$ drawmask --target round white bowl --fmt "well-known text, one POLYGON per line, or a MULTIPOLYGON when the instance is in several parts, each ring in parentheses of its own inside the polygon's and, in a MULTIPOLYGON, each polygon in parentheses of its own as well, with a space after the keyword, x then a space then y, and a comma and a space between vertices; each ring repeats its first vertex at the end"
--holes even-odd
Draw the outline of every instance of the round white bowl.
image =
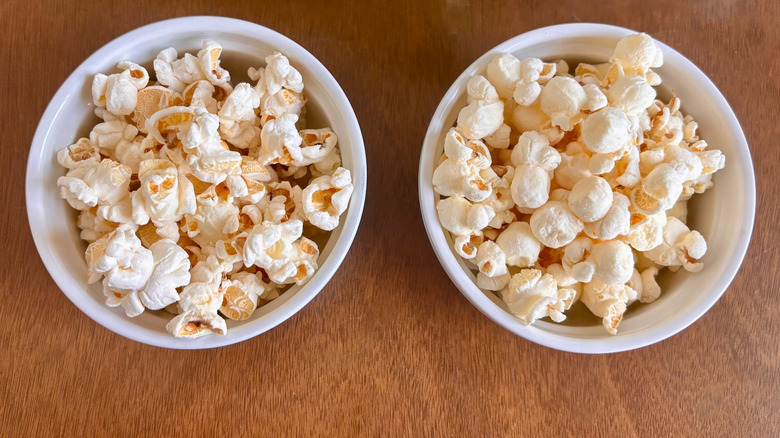
POLYGON ((67 79, 50 102, 35 133, 28 161, 26 180, 26 199, 29 222, 36 246, 47 269, 59 287, 74 304, 95 321, 118 334, 143 343, 175 349, 200 349, 229 345, 263 333, 287 319, 309 302, 328 282, 344 259, 358 228, 366 194, 366 166, 364 146, 359 125, 350 103, 335 79, 313 55, 285 36, 256 24, 240 20, 220 17, 197 16, 167 20, 145 26, 123 35, 104 46, 82 63, 67 79), (307 120, 310 127, 330 126, 338 137, 344 166, 352 171, 354 190, 348 210, 341 218, 341 223, 321 250, 319 269, 305 286, 294 286, 277 299, 256 310, 250 319, 241 322, 229 321, 227 335, 211 335, 193 340, 177 339, 164 330, 170 316, 148 311, 135 318, 126 317, 122 309, 106 307, 100 284, 90 285, 86 282, 85 243, 80 240, 76 222, 76 212, 60 197, 56 182, 66 171, 56 162, 56 152, 86 135, 97 120, 94 116, 90 88, 93 74, 113 71, 117 62, 127 59, 140 63, 152 73, 151 62, 161 50, 172 46, 181 52, 197 53, 205 39, 214 39, 223 45, 223 65, 231 72, 233 84, 246 79, 247 67, 265 65, 264 58, 278 50, 286 55, 303 76, 308 97, 307 120))
POLYGON ((693 196, 689 204, 688 225, 701 232, 708 244, 708 251, 703 260, 705 268, 699 273, 679 272, 658 277, 662 288, 662 296, 651 304, 630 306, 614 337, 607 334, 596 316, 577 315, 558 325, 546 319, 527 327, 509 313, 503 301, 492 293, 482 291, 475 284, 476 279, 463 260, 453 252, 451 236, 440 226, 435 206, 438 196, 432 189, 432 174, 443 149, 443 140, 449 128, 454 126, 459 111, 466 103, 465 90, 468 79, 476 74, 484 74, 487 65, 497 53, 508 52, 520 59, 536 57, 546 60, 566 59, 572 68, 579 62, 606 62, 619 39, 636 31, 608 25, 582 23, 551 26, 525 33, 500 44, 482 56, 464 71, 446 93, 434 114, 423 143, 419 172, 419 193, 422 215, 429 238, 437 256, 450 278, 467 299, 489 318, 510 331, 536 343, 560 350, 583 353, 606 353, 636 349, 662 340, 686 328, 706 312, 722 295, 734 277, 743 259, 751 236, 755 212, 755 181, 749 149, 738 121, 724 97, 702 71, 678 52, 659 42, 664 56, 664 65, 656 71, 664 81, 657 89, 661 98, 667 102, 673 89, 680 98, 683 112, 692 115, 699 124, 701 137, 713 148, 719 149, 726 155, 726 167, 713 176, 714 186, 703 194, 693 196))

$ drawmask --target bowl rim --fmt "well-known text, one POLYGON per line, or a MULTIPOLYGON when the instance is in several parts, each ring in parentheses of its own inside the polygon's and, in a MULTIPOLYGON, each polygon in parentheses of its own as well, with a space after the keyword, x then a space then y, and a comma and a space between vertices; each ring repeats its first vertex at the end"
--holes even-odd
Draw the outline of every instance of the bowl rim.
POLYGON ((114 333, 141 343, 171 349, 207 349, 231 345, 264 333, 288 319, 312 300, 330 280, 345 258, 359 227, 365 202, 367 183, 367 168, 364 142, 358 120, 348 98, 333 76, 315 56, 287 36, 259 24, 239 19, 217 16, 186 16, 154 22, 135 29, 118 36, 97 50, 72 71, 48 103, 35 132, 28 157, 25 180, 25 200, 29 226, 39 256, 50 275, 60 289, 76 307, 93 320, 114 333), (116 57, 122 48, 135 45, 133 38, 147 39, 152 35, 156 37, 175 34, 192 29, 207 32, 230 32, 269 43, 310 70, 324 86, 328 98, 332 99, 341 112, 347 132, 343 136, 350 139, 353 164, 351 171, 354 189, 346 215, 342 217, 340 233, 328 256, 321 264, 314 277, 285 302, 262 317, 249 323, 257 326, 241 335, 207 336, 218 341, 197 342, 206 338, 184 340, 142 327, 129 318, 109 312, 95 312, 81 298, 87 292, 81 284, 73 282, 55 266, 53 253, 44 250, 49 240, 45 234, 45 227, 33 220, 36 209, 35 189, 32 177, 54 122, 63 106, 71 96, 72 90, 83 86, 83 75, 90 75, 90 66, 100 60, 116 57))
POLYGON ((496 53, 515 51, 528 41, 541 42, 559 37, 594 36, 619 38, 640 32, 618 26, 595 23, 569 23, 538 28, 513 37, 497 45, 482 55, 461 73, 444 95, 434 113, 423 141, 418 172, 418 193, 423 221, 429 240, 440 263, 451 280, 464 296, 481 312, 491 320, 513 333, 535 343, 554 349, 576 353, 593 354, 614 353, 641 348, 666 339, 681 331, 695 322, 715 304, 732 282, 744 259, 753 231, 756 206, 755 176, 749 149, 744 133, 732 109, 718 88, 696 65, 674 49, 654 38, 664 55, 664 61, 682 65, 706 90, 718 104, 717 111, 721 112, 738 141, 736 149, 743 159, 743 170, 746 176, 745 205, 746 209, 745 220, 735 250, 730 259, 734 261, 722 275, 722 281, 716 285, 716 290, 702 298, 700 303, 688 312, 679 316, 672 321, 639 334, 597 339, 576 339, 546 332, 533 326, 526 326, 487 297, 466 274, 458 263, 439 222, 434 203, 434 193, 431 180, 433 168, 434 155, 443 125, 445 114, 456 101, 469 78, 485 67, 496 53))

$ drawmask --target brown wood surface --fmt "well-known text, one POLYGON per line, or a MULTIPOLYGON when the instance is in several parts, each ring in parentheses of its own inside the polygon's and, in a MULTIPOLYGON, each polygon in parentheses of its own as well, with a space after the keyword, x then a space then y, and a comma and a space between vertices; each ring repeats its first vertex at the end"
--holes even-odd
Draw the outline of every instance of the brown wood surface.
POLYGON ((745 437, 780 436, 780 307, 777 295, 780 284, 778 153, 780 9, 774 0, 701 2, 543 1, 512 2, 426 1, 365 2, 359 1, 149 1, 139 2, 34 0, 0 1, 0 118, 1 238, 0 303, 0 436, 277 436, 714 436, 745 437), (350 253, 329 285, 303 310, 270 332, 236 345, 208 351, 172 351, 136 343, 108 331, 80 312, 57 288, 38 257, 27 224, 23 185, 27 156, 35 128, 49 100, 70 72, 101 45, 139 26, 170 17, 211 14, 242 18, 275 29, 303 45, 328 67, 351 100, 365 136, 369 169, 369 190, 362 224, 350 253), (563 353, 530 343, 489 321, 458 292, 439 265, 425 235, 418 207, 416 180, 419 151, 427 125, 443 93, 466 66, 491 47, 515 35, 545 25, 579 21, 610 23, 648 32, 683 53, 708 74, 730 102, 742 124, 754 157, 758 191, 758 208, 752 242, 741 270, 721 300, 692 327, 666 341, 633 352, 596 356, 563 353))

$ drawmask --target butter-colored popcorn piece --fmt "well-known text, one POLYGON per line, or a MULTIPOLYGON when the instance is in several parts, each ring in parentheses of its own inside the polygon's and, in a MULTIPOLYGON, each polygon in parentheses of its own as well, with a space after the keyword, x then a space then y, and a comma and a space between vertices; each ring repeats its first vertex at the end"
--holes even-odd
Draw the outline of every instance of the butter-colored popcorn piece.
POLYGON ((274 95, 283 89, 287 89, 300 94, 304 88, 304 84, 300 72, 291 65, 289 59, 278 51, 273 54, 265 58, 266 63, 266 67, 257 69, 250 68, 248 74, 251 79, 257 81, 255 88, 262 98, 267 98, 274 95))
POLYGON ((627 115, 631 117, 637 117, 649 107, 652 105, 656 95, 656 91, 643 77, 637 76, 624 76, 617 79, 613 85, 607 90, 606 95, 611 106, 622 111, 627 115))
POLYGON ((561 258, 561 266, 566 274, 577 282, 587 283, 591 281, 595 272, 595 264, 587 261, 592 250, 594 242, 589 238, 581 235, 565 246, 563 255, 561 258))
POLYGON ((584 224, 584 230, 585 234, 594 239, 605 240, 610 240, 622 235, 629 233, 631 228, 631 214, 629 210, 631 203, 628 197, 620 193, 614 193, 612 204, 604 217, 596 221, 584 224))
POLYGON ((619 64, 627 74, 643 75, 651 68, 656 68, 662 66, 663 62, 663 55, 661 50, 655 43, 651 37, 643 33, 626 36, 618 41, 609 62, 619 64))
POLYGON ((200 65, 200 60, 195 56, 186 52, 182 59, 178 59, 178 52, 172 47, 164 50, 159 53, 153 63, 156 76, 158 82, 163 85, 178 93, 182 93, 188 84, 201 80, 207 80, 200 65))
POLYGON ((453 236, 453 247, 456 253, 464 259, 469 260, 476 258, 478 247, 485 241, 485 237, 481 231, 477 231, 472 234, 468 235, 453 236))
POLYGON ((519 164, 515 170, 515 175, 512 181, 511 192, 513 200, 522 213, 532 212, 535 209, 545 204, 549 200, 550 182, 551 180, 548 172, 543 169, 542 167, 530 164, 519 164))
POLYGON ((499 246, 506 256, 506 264, 519 267, 532 267, 536 262, 539 256, 541 249, 541 244, 534 235, 529 224, 525 222, 513 222, 504 230, 500 233, 495 242, 499 246))
POLYGON ((534 211, 530 219, 530 225, 534 235, 543 245, 552 248, 559 248, 566 245, 576 238, 576 237, 583 228, 583 222, 573 214, 567 205, 559 201, 550 201, 534 211))
POLYGON ((554 175, 554 179, 555 183, 564 188, 571 190, 576 183, 581 180, 592 175, 589 169, 590 156, 586 153, 582 144, 578 142, 572 142, 568 144, 565 153, 560 153, 561 163, 555 168, 554 175))
POLYGON ((513 165, 526 164, 532 164, 541 167, 546 171, 553 171, 559 164, 561 159, 559 154, 555 149, 551 147, 547 138, 537 132, 529 131, 522 134, 518 139, 517 145, 513 148, 511 157, 513 165))
POLYGON ((663 239, 663 230, 667 221, 666 213, 662 211, 652 215, 632 214, 632 223, 629 232, 620 238, 638 251, 647 251, 654 248, 662 243, 663 239))
POLYGON ((96 146, 87 138, 80 138, 77 142, 57 152, 57 160, 60 165, 68 169, 74 168, 83 163, 92 161, 93 162, 100 161, 100 154, 96 146))
POLYGON ((592 112, 600 110, 608 105, 608 99, 602 90, 596 84, 584 84, 583 87, 586 97, 582 107, 583 110, 592 112))
POLYGON ((703 164, 700 156, 684 147, 671 145, 664 148, 664 162, 675 164, 675 170, 680 169, 680 178, 683 183, 694 180, 702 175, 703 169, 703 164))
POLYGON ((556 322, 562 322, 565 318, 563 311, 567 302, 572 300, 572 290, 558 289, 557 284, 553 276, 549 274, 543 274, 539 269, 523 269, 519 273, 512 275, 510 282, 501 292, 502 298, 507 305, 510 312, 524 324, 528 326, 540 318, 549 317, 556 322))
POLYGON ((617 335, 617 328, 622 319, 626 309, 628 302, 636 299, 637 295, 636 291, 624 284, 611 285, 605 284, 595 278, 594 280, 584 285, 580 299, 594 315, 602 318, 602 322, 605 329, 610 335, 617 335))
POLYGON ((652 266, 641 271, 640 276, 641 278, 642 292, 638 299, 641 303, 650 303, 656 300, 661 295, 661 289, 656 280, 659 271, 656 266, 652 266))
POLYGON ((506 124, 502 124, 494 133, 489 135, 484 138, 485 143, 489 146, 496 149, 507 149, 510 144, 510 138, 511 130, 510 126, 506 124))
POLYGON ((307 220, 314 226, 327 231, 335 229, 338 225, 340 215, 345 212, 354 188, 349 170, 340 167, 332 176, 322 176, 311 181, 302 193, 302 207, 307 220))
POLYGON ((504 275, 508 272, 506 262, 506 256, 501 248, 494 242, 486 239, 479 247, 476 256, 475 261, 480 272, 489 277, 496 277, 504 275))
POLYGON ((466 161, 461 161, 447 158, 434 170, 432 182, 435 191, 441 195, 446 196, 462 196, 474 202, 478 202, 486 200, 492 194, 492 189, 489 183, 480 173, 482 169, 466 161))
MULTIPOLYGON (((167 160, 154 159, 142 161, 138 175, 141 187, 132 194, 133 220, 136 224, 141 225, 145 224, 151 220, 156 226, 160 227, 167 223, 180 221, 185 214, 196 214, 196 204, 195 195, 192 183, 185 177, 179 174, 175 165, 167 160)), ((178 229, 175 227, 175 236, 178 237, 178 229)))
POLYGON ((495 56, 487 66, 486 74, 487 78, 495 88, 498 95, 504 99, 510 99, 514 92, 515 84, 521 79, 521 62, 513 55, 506 53, 502 53, 495 56))
POLYGON ((470 235, 485 228, 495 215, 492 207, 480 204, 473 204, 461 196, 452 196, 438 201, 436 206, 440 222, 444 228, 453 234, 461 236, 470 235))
POLYGON ((291 283, 302 284, 308 280, 316 269, 319 251, 315 243, 302 236, 303 224, 300 220, 294 219, 278 224, 273 222, 265 221, 260 225, 254 227, 247 237, 243 253, 245 267, 256 265, 266 271, 273 282, 280 284, 291 283))
POLYGON ((568 198, 568 206, 574 214, 584 222, 593 222, 602 219, 607 213, 611 207, 613 202, 613 193, 609 184, 606 180, 597 176, 591 176, 582 179, 574 185, 568 198))
POLYGON ((605 284, 612 285, 624 284, 630 280, 633 271, 634 263, 633 252, 627 244, 619 240, 612 240, 597 243, 593 246, 587 260, 594 265, 594 271, 593 278, 600 281, 605 284))
POLYGON ((663 229, 663 239, 662 243, 650 250, 643 252, 646 257, 659 265, 672 267, 681 266, 686 270, 690 272, 698 272, 703 268, 703 264, 697 260, 703 257, 707 249, 706 241, 698 231, 692 231, 683 223, 675 217, 668 217, 666 224, 663 229))
POLYGON ((705 150, 695 152, 702 164, 702 175, 709 175, 725 167, 725 157, 720 150, 715 149, 705 150))
POLYGON ((467 85, 467 91, 469 104, 460 111, 457 121, 457 127, 467 139, 481 139, 494 133, 499 129, 503 122, 503 113, 504 105, 493 86, 482 76, 477 75, 471 78, 467 85))
POLYGON ((617 108, 608 107, 589 115, 582 124, 582 137, 583 143, 587 149, 594 153, 612 153, 620 150, 626 147, 632 137, 631 128, 631 123, 625 113, 617 108))
POLYGON ((293 114, 302 119, 303 112, 309 97, 304 93, 284 88, 263 100, 261 115, 261 119, 264 124, 267 121, 281 116, 285 114, 293 114))
POLYGON ((540 96, 541 110, 550 117, 553 126, 559 127, 565 131, 571 130, 576 122, 581 110, 587 99, 587 96, 583 87, 572 78, 563 76, 555 76, 542 88, 540 96))
MULTIPOLYGON (((131 172, 128 167, 109 159, 104 159, 99 162, 95 160, 87 160, 77 167, 70 169, 66 175, 59 178, 57 184, 60 189, 60 196, 67 201, 74 209, 83 210, 96 206, 110 206, 119 204, 122 199, 128 197, 131 172)), ((104 219, 110 219, 104 215, 104 219)))

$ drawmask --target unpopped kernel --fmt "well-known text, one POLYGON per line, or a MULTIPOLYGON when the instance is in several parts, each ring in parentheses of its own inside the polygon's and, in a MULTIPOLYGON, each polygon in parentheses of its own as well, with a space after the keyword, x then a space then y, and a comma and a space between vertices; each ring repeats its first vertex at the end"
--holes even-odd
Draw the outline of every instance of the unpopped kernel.
MULTIPOLYGON (((88 282, 102 281, 107 306, 122 307, 129 318, 147 311, 171 312, 167 330, 176 337, 191 339, 210 334, 227 334, 226 319, 241 321, 249 319, 255 310, 280 296, 290 284, 304 285, 318 269, 319 247, 338 226, 353 193, 352 174, 342 166, 337 136, 330 128, 305 129, 306 96, 302 76, 279 51, 265 59, 267 65, 249 69, 248 76, 257 83, 230 84, 231 73, 221 65, 222 45, 206 40, 197 55, 186 53, 181 57, 174 48, 163 49, 153 62, 153 73, 130 61, 119 62, 116 73, 95 75, 91 84, 95 114, 103 120, 85 137, 57 153, 57 160, 68 172, 57 181, 61 196, 79 213, 77 222, 82 238, 89 243, 86 253, 88 282)), ((490 219, 476 214, 474 226, 484 227, 490 219)), ((496 105, 497 97, 484 104, 496 105)))
POLYGON ((712 174, 725 166, 725 158, 719 150, 709 149, 697 133, 698 123, 680 111, 680 99, 674 95, 667 104, 657 99, 655 87, 662 79, 652 70, 663 65, 662 51, 649 35, 639 34, 620 39, 608 63, 578 65, 571 76, 564 61, 548 63, 534 57, 522 61, 507 53, 497 55, 487 66, 486 77, 476 75, 467 83, 468 105, 460 111, 456 124, 445 136, 443 155, 433 175, 433 188, 441 197, 436 206, 442 227, 452 234, 454 251, 474 267, 478 287, 496 293, 519 320, 527 325, 544 316, 561 323, 572 304, 579 300, 600 319, 607 333, 615 334, 627 308, 634 302, 651 303, 662 294, 656 278, 662 269, 700 272, 707 247, 704 237, 686 225, 689 198, 712 187, 712 174))

